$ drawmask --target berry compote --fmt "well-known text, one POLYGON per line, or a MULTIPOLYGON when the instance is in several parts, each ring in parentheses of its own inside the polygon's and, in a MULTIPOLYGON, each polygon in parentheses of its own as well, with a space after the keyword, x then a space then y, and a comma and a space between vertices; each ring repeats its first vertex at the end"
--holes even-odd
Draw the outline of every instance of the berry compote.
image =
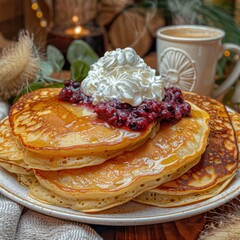
POLYGON ((72 81, 65 81, 64 85, 65 85, 63 89, 61 91, 59 95, 60 100, 61 100, 76 104, 78 103, 91 104, 92 102, 92 101, 91 97, 85 95, 81 90, 81 83, 76 81, 70 80, 72 81))
POLYGON ((81 85, 79 82, 71 81, 65 81, 65 87, 60 91, 59 98, 64 101, 77 104, 84 104, 92 107, 99 117, 111 125, 115 127, 128 127, 133 130, 144 130, 150 124, 155 121, 164 121, 175 122, 179 120, 183 117, 189 116, 191 108, 190 104, 184 101, 182 93, 180 89, 174 87, 166 88, 165 91, 165 96, 162 101, 150 100, 144 100, 138 107, 134 107, 129 104, 120 102, 116 99, 112 99, 111 101, 107 102, 100 102, 94 106, 92 103, 92 98, 84 94, 81 89, 81 85))

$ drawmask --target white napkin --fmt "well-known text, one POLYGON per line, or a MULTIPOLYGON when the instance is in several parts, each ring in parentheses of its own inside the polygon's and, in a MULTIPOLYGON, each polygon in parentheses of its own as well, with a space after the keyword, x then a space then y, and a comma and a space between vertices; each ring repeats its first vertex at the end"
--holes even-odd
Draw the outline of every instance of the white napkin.
POLYGON ((0 240, 13 240, 11 239, 20 240, 85 240, 100 240, 102 239, 92 228, 87 225, 83 224, 55 218, 51 217, 29 210, 18 204, 12 201, 0 194, 0 240))

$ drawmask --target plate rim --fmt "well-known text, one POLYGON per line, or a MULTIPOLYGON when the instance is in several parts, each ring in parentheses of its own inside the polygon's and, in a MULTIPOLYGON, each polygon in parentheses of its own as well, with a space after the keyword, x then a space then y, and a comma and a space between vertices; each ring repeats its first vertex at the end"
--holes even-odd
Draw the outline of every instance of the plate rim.
MULTIPOLYGON (((8 189, 2 185, 1 178, 0 181, 0 193, 17 203, 37 212, 53 217, 56 217, 61 219, 79 222, 89 224, 93 224, 109 226, 130 226, 145 225, 163 223, 169 222, 191 217, 208 211, 225 204, 235 198, 240 194, 240 170, 237 171, 235 176, 233 180, 221 193, 211 198, 184 206, 180 207, 168 208, 163 209, 169 209, 169 213, 162 215, 158 213, 152 216, 138 217, 121 217, 121 214, 114 216, 114 214, 106 214, 106 217, 102 216, 103 214, 100 212, 95 214, 93 213, 85 213, 77 211, 64 207, 60 207, 43 203, 32 198, 27 195, 28 188, 20 184, 15 177, 10 175, 7 171, 0 167, 0 173, 5 172, 11 179, 6 179, 9 181, 14 179, 15 186, 19 186, 24 189, 25 193, 24 192, 25 198, 22 197, 13 192, 13 189, 8 189), (175 213, 171 213, 171 209, 181 209, 181 208, 185 209, 175 213), (186 209, 189 205, 190 206, 189 210, 186 209), (232 188, 231 192, 227 192, 232 188)), ((146 208, 161 209, 161 208, 148 205, 135 202, 131 203, 142 206, 145 205, 146 208)))

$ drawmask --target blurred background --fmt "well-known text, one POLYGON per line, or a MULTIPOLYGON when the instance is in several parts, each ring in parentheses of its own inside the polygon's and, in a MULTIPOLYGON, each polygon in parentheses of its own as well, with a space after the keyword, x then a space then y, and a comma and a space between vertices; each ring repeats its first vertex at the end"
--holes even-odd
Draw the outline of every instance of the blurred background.
MULTIPOLYGON (((226 31, 226 35, 224 41, 236 43, 240 45, 240 32, 239 28, 240 20, 240 0, 0 0, 0 49, 10 45, 15 41, 17 41, 19 32, 23 29, 27 30, 33 34, 35 43, 40 52, 44 53, 48 45, 56 46, 65 57, 68 48, 72 41, 80 39, 88 43, 99 56, 103 55, 105 51, 119 48, 132 47, 145 60, 147 64, 156 69, 156 30, 163 26, 169 25, 186 24, 209 25, 221 28, 226 31)), ((218 71, 216 75, 216 85, 224 81, 225 77, 231 70, 239 56, 227 50, 218 65, 218 71)), ((236 83, 225 96, 224 101, 230 105, 237 85, 240 87, 240 83, 236 83)), ((64 64, 64 68, 69 70, 69 65, 64 64)), ((239 105, 240 99, 235 101, 239 105)))
MULTIPOLYGON (((21 29, 25 29, 34 34, 35 42, 39 48, 44 49, 47 44, 57 45, 63 53, 66 46, 74 39, 85 38, 87 42, 92 37, 92 45, 95 45, 94 41, 101 45, 97 51, 100 56, 104 51, 108 50, 130 46, 134 48, 140 56, 146 56, 154 50, 155 46, 155 33, 157 29, 165 25, 178 24, 195 24, 214 25, 229 30, 228 24, 231 24, 231 19, 225 18, 230 16, 236 24, 240 24, 240 0, 173 0, 169 1, 165 0, 73 0, 0 0, 0 48, 4 47, 8 43, 17 39, 18 33, 21 29)), ((234 32, 231 25, 231 33, 227 35, 234 42, 239 42, 240 36, 234 36, 234 32)))

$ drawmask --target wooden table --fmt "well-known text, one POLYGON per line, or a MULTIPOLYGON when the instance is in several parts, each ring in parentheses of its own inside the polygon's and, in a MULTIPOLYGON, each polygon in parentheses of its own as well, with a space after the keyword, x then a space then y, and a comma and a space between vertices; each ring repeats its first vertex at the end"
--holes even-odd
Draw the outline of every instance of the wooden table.
POLYGON ((204 230, 207 224, 211 224, 212 218, 218 214, 224 213, 225 214, 233 210, 231 206, 232 203, 240 205, 240 194, 239 197, 224 205, 217 208, 213 211, 211 211, 181 220, 170 222, 165 223, 139 226, 111 226, 89 225, 96 230, 101 237, 105 240, 197 240, 202 230, 204 230))
POLYGON ((99 234, 105 240, 165 240, 193 240, 197 239, 201 231, 204 227, 206 222, 205 214, 202 214, 189 218, 172 222, 157 224, 141 226, 107 226, 91 225, 99 234))

